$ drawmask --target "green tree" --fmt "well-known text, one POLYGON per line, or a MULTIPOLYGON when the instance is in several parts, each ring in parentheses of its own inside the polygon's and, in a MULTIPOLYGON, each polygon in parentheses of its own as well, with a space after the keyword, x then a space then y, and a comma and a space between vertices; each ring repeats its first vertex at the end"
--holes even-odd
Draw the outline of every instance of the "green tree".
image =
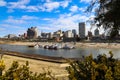
POLYGON ((120 12, 120 0, 91 0, 91 3, 87 10, 87 11, 91 11, 93 8, 95 4, 99 5, 97 8, 96 12, 94 13, 96 13, 95 22, 99 26, 103 25, 104 29, 106 29, 110 28, 111 29, 110 32, 111 38, 113 38, 119 34, 120 26, 120 14, 119 16, 120 12))
POLYGON ((103 55, 99 55, 98 57, 94 59, 92 56, 92 55, 86 57, 81 61, 76 60, 78 61, 68 61, 70 62, 70 66, 66 68, 69 74, 69 76, 68 76, 70 80, 120 80, 120 61, 116 59, 113 58, 113 56, 112 52, 109 52, 110 56, 111 57, 107 57, 104 53, 103 55))

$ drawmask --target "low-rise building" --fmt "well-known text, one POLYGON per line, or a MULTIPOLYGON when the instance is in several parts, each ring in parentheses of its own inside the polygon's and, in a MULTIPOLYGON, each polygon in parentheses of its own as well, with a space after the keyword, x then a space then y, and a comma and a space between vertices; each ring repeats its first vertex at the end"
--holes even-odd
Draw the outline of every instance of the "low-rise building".
POLYGON ((14 34, 9 34, 3 37, 6 38, 10 39, 19 38, 14 34))
POLYGON ((73 38, 74 36, 71 30, 66 31, 64 34, 66 39, 67 38, 73 38))
POLYGON ((55 37, 59 38, 63 36, 63 34, 61 30, 59 30, 53 33, 53 37, 55 37))

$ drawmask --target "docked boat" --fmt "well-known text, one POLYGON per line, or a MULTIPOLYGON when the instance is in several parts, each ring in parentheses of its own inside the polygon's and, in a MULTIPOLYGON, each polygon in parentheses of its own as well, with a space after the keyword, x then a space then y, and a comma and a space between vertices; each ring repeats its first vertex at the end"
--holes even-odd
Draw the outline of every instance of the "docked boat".
POLYGON ((62 49, 62 45, 61 44, 57 44, 55 45, 57 49, 62 49))
POLYGON ((35 48, 39 48, 39 45, 28 45, 28 47, 35 48))
POLYGON ((34 45, 28 45, 28 47, 34 47, 34 45))
POLYGON ((55 49, 57 49, 55 45, 51 45, 51 47, 50 45, 48 49, 52 50, 53 49, 57 50, 55 49))
POLYGON ((62 48, 63 47, 57 44, 53 44, 51 45, 46 45, 45 44, 44 49, 54 50, 57 50, 62 48))
POLYGON ((34 48, 39 48, 39 45, 35 45, 34 48))
POLYGON ((49 47, 49 45, 45 45, 44 48, 44 49, 48 49, 49 47))
POLYGON ((75 47, 74 46, 70 46, 66 44, 65 45, 64 47, 63 45, 63 49, 74 49, 75 47))

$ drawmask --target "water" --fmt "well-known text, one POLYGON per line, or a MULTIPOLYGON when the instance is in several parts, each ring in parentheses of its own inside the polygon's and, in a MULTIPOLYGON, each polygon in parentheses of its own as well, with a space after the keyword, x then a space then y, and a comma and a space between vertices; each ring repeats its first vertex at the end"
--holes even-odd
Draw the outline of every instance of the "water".
POLYGON ((99 55, 99 54, 103 54, 104 53, 109 56, 108 52, 111 51, 113 52, 115 58, 120 58, 120 49, 112 49, 98 48, 81 48, 69 50, 62 50, 64 49, 56 50, 51 50, 40 48, 30 48, 27 46, 16 45, 12 45, 0 44, 0 48, 2 48, 6 50, 12 51, 19 52, 26 54, 37 54, 49 56, 59 57, 72 58, 81 58, 82 56, 86 56, 92 54, 93 54, 93 57, 95 57, 99 55))

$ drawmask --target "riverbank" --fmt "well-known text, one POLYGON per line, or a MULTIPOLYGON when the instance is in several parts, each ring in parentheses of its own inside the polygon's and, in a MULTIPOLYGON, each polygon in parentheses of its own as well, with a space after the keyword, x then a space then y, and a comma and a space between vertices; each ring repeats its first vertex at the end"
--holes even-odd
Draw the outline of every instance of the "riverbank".
MULTIPOLYGON (((97 43, 83 42, 85 43, 81 42, 76 42, 74 45, 74 42, 68 42, 66 43, 62 43, 62 45, 69 44, 69 45, 73 45, 77 48, 84 48, 88 47, 99 48, 112 48, 119 49, 120 47, 120 43, 97 43)), ((17 45, 25 45, 25 46, 38 44, 43 45, 51 45, 56 43, 54 42, 23 42, 9 41, 0 41, 0 44, 4 44, 17 45)))
POLYGON ((120 43, 77 43, 76 47, 81 47, 85 48, 85 47, 98 48, 109 48, 112 49, 110 48, 115 49, 120 49, 120 43))
POLYGON ((43 73, 49 71, 50 71, 52 75, 53 75, 59 79, 61 79, 61 80, 65 78, 67 78, 68 74, 66 70, 65 69, 68 65, 69 67, 68 63, 58 63, 45 61, 32 59, 28 58, 25 58, 16 56, 6 55, 7 54, 3 55, 3 59, 6 66, 6 70, 10 67, 13 61, 17 61, 21 64, 19 65, 25 64, 26 61, 30 62, 29 63, 30 71, 39 73, 43 73))

